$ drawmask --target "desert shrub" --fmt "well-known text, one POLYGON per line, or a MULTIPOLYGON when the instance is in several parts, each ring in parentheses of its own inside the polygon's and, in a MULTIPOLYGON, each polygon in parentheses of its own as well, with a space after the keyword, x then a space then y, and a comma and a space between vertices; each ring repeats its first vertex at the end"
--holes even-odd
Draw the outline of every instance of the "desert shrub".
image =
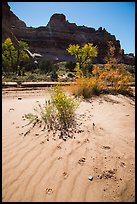
POLYGON ((56 67, 56 64, 55 66, 51 72, 51 76, 50 74, 51 78, 51 81, 58 81, 58 76, 57 71, 58 67, 56 67))
POLYGON ((53 64, 48 60, 41 60, 43 61, 39 62, 39 69, 44 72, 47 73, 47 72, 51 72, 53 68, 53 64))
POLYGON ((34 109, 39 115, 41 123, 44 122, 44 128, 52 129, 56 128, 55 127, 57 116, 57 112, 53 103, 49 100, 44 102, 46 103, 42 106, 39 102, 38 105, 39 106, 34 109))
POLYGON ((71 127, 73 127, 75 119, 75 111, 79 104, 74 100, 70 97, 66 96, 65 92, 56 86, 53 90, 52 88, 51 96, 51 100, 47 101, 46 101, 44 105, 42 105, 39 103, 38 102, 38 106, 34 108, 34 111, 38 113, 37 114, 33 114, 31 113, 25 114, 25 119, 29 120, 29 123, 27 124, 33 123, 33 127, 36 123, 40 123, 40 125, 44 124, 44 130, 45 128, 47 129, 56 131, 57 130, 66 130, 71 127))
POLYGON ((54 90, 53 94, 51 96, 53 103, 55 106, 57 110, 57 115, 60 125, 61 123, 64 129, 65 127, 65 129, 71 126, 73 122, 74 116, 75 111, 78 106, 78 103, 71 98, 72 97, 67 97, 63 90, 62 90, 57 87, 54 90))
POLYGON ((127 93, 131 94, 132 90, 129 86, 129 83, 133 81, 133 77, 132 77, 131 73, 128 72, 124 67, 125 66, 120 65, 118 66, 110 64, 107 64, 102 66, 94 65, 94 67, 92 73, 93 75, 100 84, 101 85, 101 89, 106 89, 112 91, 112 90, 119 93, 127 93))
POLYGON ((101 91, 100 86, 100 85, 96 79, 95 77, 90 78, 86 77, 80 77, 82 78, 78 78, 75 80, 75 84, 70 85, 68 88, 69 91, 76 96, 82 96, 84 98, 89 98, 94 95, 99 95, 101 91))

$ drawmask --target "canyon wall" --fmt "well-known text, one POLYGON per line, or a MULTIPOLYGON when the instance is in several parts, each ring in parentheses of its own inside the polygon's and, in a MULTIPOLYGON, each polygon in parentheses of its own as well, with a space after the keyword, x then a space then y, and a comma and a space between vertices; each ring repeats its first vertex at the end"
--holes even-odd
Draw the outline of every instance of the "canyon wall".
POLYGON ((76 44, 83 45, 88 42, 94 43, 92 45, 97 45, 98 49, 98 57, 91 59, 95 63, 105 63, 105 59, 109 54, 108 41, 111 41, 115 47, 115 57, 121 62, 129 64, 134 64, 134 57, 130 54, 129 56, 124 54, 124 50, 121 50, 120 40, 116 40, 116 36, 111 34, 101 27, 96 30, 93 28, 82 26, 78 26, 74 23, 69 23, 64 14, 55 14, 51 16, 50 20, 46 26, 42 26, 35 28, 31 27, 27 27, 25 23, 18 18, 10 9, 9 5, 5 2, 2 2, 2 42, 8 37, 10 37, 15 45, 17 45, 17 40, 21 40, 27 42, 31 50, 29 51, 39 53, 43 56, 42 57, 48 60, 57 61, 63 61, 74 60, 74 57, 69 54, 66 50, 70 44, 76 44))

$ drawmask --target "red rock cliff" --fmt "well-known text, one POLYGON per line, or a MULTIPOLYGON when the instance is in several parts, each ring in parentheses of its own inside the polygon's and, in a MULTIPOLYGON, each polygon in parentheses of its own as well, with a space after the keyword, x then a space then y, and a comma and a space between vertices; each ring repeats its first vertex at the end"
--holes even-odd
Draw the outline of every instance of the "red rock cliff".
MULTIPOLYGON (((74 60, 73 56, 70 56, 66 50, 70 44, 78 44, 83 45, 88 42, 91 42, 98 47, 98 57, 92 60, 95 62, 100 63, 105 62, 105 58, 108 54, 108 41, 112 41, 115 48, 115 55, 122 63, 126 59, 121 51, 120 41, 116 40, 115 36, 110 34, 106 30, 101 28, 101 27, 97 30, 83 26, 78 26, 74 23, 69 23, 66 19, 65 15, 61 14, 55 14, 51 16, 50 20, 46 26, 41 26, 37 28, 27 27, 25 23, 18 18, 10 9, 9 5, 5 2, 2 2, 2 40, 4 40, 8 37, 12 38, 13 42, 17 41, 14 36, 19 40, 26 41, 29 45, 31 51, 40 53, 45 58, 48 60, 53 60, 57 58, 61 61, 74 60)), ((134 60, 130 58, 130 64, 134 63, 134 60)))

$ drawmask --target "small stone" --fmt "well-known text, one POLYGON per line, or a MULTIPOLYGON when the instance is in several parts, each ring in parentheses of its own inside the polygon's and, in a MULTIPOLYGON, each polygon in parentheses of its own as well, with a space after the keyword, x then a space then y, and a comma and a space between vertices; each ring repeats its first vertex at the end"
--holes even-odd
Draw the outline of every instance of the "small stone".
POLYGON ((92 178, 94 177, 90 176, 87 178, 91 181, 94 179, 92 178))
POLYGON ((18 100, 22 100, 22 97, 18 97, 18 100))

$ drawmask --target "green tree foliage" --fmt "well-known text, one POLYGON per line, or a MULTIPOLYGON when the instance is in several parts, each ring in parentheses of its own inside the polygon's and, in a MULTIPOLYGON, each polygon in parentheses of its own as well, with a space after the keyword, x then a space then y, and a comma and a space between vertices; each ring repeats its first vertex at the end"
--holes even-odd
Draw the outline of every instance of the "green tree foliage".
POLYGON ((51 72, 53 67, 53 64, 48 60, 42 60, 39 64, 39 68, 42 72, 47 73, 51 72))
POLYGON ((16 56, 17 58, 15 47, 14 47, 12 42, 10 38, 7 38, 2 44, 2 67, 3 69, 1 70, 7 73, 8 72, 14 72, 14 67, 16 63, 16 56))
POLYGON ((22 65, 25 60, 29 59, 29 58, 28 54, 24 51, 25 48, 28 49, 28 46, 26 42, 20 41, 19 42, 18 49, 15 49, 15 48, 10 38, 7 38, 2 44, 2 71, 6 73, 10 73, 11 72, 16 73, 21 71, 22 65))
POLYGON ((87 74, 87 70, 86 68, 87 66, 90 62, 92 57, 96 57, 97 55, 97 47, 92 45, 94 44, 92 43, 88 43, 86 44, 82 47, 80 47, 77 43, 76 45, 72 45, 70 44, 67 50, 70 54, 75 56, 77 60, 76 67, 76 69, 77 73, 81 75, 82 74, 86 75, 87 74))

